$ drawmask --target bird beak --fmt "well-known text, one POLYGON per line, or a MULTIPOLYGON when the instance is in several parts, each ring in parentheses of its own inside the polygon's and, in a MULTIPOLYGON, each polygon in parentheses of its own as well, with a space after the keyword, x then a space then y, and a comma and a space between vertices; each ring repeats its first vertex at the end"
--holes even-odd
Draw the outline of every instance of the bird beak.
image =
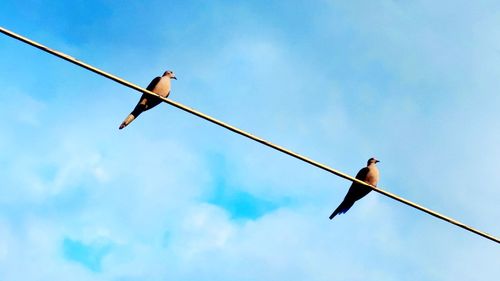
POLYGON ((176 80, 178 79, 174 76, 171 78, 176 80))
POLYGON ((375 160, 375 163, 379 163, 380 161, 379 160, 375 160))

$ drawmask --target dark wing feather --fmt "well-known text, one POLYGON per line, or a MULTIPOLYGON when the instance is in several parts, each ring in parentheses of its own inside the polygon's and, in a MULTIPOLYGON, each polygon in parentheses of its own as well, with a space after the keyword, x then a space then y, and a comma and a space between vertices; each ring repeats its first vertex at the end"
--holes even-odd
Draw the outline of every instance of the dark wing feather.
POLYGON ((357 172, 356 179, 363 180, 363 182, 366 178, 369 171, 368 167, 366 167, 362 168, 358 173, 357 172))
MULTIPOLYGON (((367 195, 371 190, 370 188, 360 184, 356 183, 352 183, 351 187, 346 195, 344 200, 349 201, 355 202, 356 201, 367 195)), ((357 179, 364 181, 366 178, 369 171, 370 170, 366 167, 362 169, 357 173, 356 178, 357 179)))
POLYGON ((147 87, 146 89, 150 91, 154 91, 153 90, 158 83, 160 81, 161 77, 157 77, 153 79, 147 87))
MULTIPOLYGON (((334 212, 330 216, 329 218, 332 219, 338 214, 342 214, 347 212, 353 205, 356 201, 362 198, 368 194, 371 190, 370 188, 365 186, 358 183, 353 182, 350 187, 349 190, 344 199, 334 212)), ((357 179, 364 181, 367 176, 369 171, 368 167, 363 168, 357 173, 356 178, 357 179)))

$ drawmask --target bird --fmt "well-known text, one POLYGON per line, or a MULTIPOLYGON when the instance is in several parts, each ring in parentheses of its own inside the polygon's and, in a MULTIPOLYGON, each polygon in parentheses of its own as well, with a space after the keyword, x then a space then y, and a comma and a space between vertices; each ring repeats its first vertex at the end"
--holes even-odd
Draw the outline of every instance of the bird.
MULTIPOLYGON (((135 119, 143 112, 155 107, 162 102, 160 98, 144 93, 141 97, 139 101, 133 110, 125 119, 119 127, 120 130, 124 128, 128 125, 135 119)), ((166 70, 161 77, 155 77, 150 83, 147 87, 147 90, 151 91, 157 94, 162 97, 166 98, 170 95, 171 84, 170 79, 177 79, 174 72, 170 70, 166 70)))
MULTIPOLYGON (((347 212, 353 205, 357 201, 367 195, 372 189, 366 186, 359 183, 353 182, 349 189, 349 190, 344 199, 341 203, 330 216, 330 220, 334 218, 338 214, 343 214, 347 212)), ((376 165, 380 161, 372 157, 367 162, 367 166, 363 168, 357 173, 356 178, 369 184, 376 187, 379 180, 379 171, 376 165)))

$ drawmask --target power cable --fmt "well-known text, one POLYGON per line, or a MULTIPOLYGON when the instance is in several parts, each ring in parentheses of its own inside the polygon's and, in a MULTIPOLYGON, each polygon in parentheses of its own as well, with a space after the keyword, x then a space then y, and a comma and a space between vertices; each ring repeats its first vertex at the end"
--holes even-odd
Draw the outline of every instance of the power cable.
POLYGON ((175 101, 165 98, 125 80, 78 60, 61 52, 53 50, 41 44, 1 27, 0 32, 13 38, 51 54, 84 68, 137 91, 154 96, 160 99, 164 102, 215 124, 267 146, 288 155, 331 173, 344 179, 364 185, 381 194, 433 216, 500 244, 500 239, 493 236, 485 232, 475 229, 449 217, 427 208, 377 187, 373 186, 351 176, 285 148, 272 143, 226 123, 175 101))

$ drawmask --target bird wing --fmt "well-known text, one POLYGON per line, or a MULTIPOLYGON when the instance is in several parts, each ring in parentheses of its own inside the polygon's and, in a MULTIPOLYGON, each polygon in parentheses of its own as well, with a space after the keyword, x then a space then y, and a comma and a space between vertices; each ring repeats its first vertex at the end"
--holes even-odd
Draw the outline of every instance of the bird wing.
MULTIPOLYGON (((353 202, 358 200, 366 195, 371 189, 361 184, 353 182, 349 189, 349 190, 344 199, 344 200, 353 202)), ((368 167, 364 167, 357 173, 356 178, 360 180, 365 181, 366 178, 369 172, 369 168, 368 167)))
MULTIPOLYGON (((344 199, 334 212, 330 216, 330 220, 338 214, 342 214, 347 212, 353 205, 356 201, 362 198, 368 194, 371 190, 371 188, 355 182, 353 182, 350 187, 344 199)), ((368 175, 371 170, 367 167, 363 167, 357 174, 355 178, 364 181, 366 181, 368 175)))
POLYGON ((369 168, 367 167, 362 168, 358 173, 357 172, 356 179, 363 180, 363 181, 367 179, 366 178, 369 172, 369 168))
POLYGON ((147 87, 146 89, 150 91, 154 91, 153 90, 156 86, 160 80, 161 78, 162 77, 157 77, 153 79, 147 87))

